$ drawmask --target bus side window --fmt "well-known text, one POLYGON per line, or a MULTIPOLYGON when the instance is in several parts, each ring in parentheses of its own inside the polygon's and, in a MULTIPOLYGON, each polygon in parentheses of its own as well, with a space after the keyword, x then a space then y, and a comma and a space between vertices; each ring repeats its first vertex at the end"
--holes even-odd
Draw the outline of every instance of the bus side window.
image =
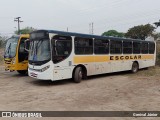
POLYGON ((141 52, 141 43, 139 42, 135 42, 137 41, 133 42, 133 54, 140 54, 141 52))
POLYGON ((123 41, 123 53, 126 54, 132 54, 132 40, 131 42, 127 41, 123 41))
POLYGON ((142 48, 141 52, 143 53, 141 54, 148 54, 148 42, 142 42, 141 48, 142 48))
POLYGON ((154 54, 155 50, 155 43, 151 43, 150 41, 149 46, 149 54, 154 54))
POLYGON ((75 54, 80 55, 89 54, 93 54, 93 39, 88 38, 84 38, 76 37, 75 40, 75 54))
POLYGON ((113 54, 122 54, 122 41, 110 41, 110 53, 113 54))
POLYGON ((101 40, 95 39, 94 42, 94 53, 97 54, 108 54, 109 52, 109 41, 107 40, 101 40))

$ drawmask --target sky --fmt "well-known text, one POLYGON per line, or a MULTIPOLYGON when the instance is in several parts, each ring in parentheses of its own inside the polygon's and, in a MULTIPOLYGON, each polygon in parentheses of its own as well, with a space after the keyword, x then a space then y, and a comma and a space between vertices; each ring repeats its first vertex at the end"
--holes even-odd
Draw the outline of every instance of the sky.
MULTIPOLYGON (((127 32, 129 28, 135 26, 149 23, 152 24, 160 20, 160 0, 0 0, 0 35, 6 35, 13 34, 16 29, 17 31, 17 22, 14 22, 14 18, 21 17, 22 24, 20 23, 21 28, 24 28, 28 26, 37 29, 45 29, 54 30, 67 31, 67 27, 70 32, 86 33, 86 34, 90 33, 90 29, 89 24, 93 22, 93 33, 100 36, 103 32, 114 29, 120 32, 127 32)), ((155 31, 160 32, 160 27, 155 31)))

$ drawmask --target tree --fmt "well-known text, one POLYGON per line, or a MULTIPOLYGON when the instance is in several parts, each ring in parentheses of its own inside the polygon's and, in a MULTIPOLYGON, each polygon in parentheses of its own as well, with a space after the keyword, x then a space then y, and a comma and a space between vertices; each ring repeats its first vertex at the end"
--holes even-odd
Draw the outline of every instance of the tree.
POLYGON ((158 28, 160 25, 160 19, 159 22, 152 23, 155 24, 156 27, 158 28))
POLYGON ((3 48, 5 45, 7 41, 5 40, 9 38, 5 36, 0 36, 0 48, 3 48))
POLYGON ((160 39, 160 33, 159 32, 155 33, 157 32, 153 33, 153 36, 155 40, 160 39))
MULTIPOLYGON (((33 31, 35 30, 37 30, 31 27, 26 27, 20 30, 20 34, 28 34, 33 31)), ((15 34, 18 34, 18 31, 16 29, 15 34)))
POLYGON ((3 42, 0 38, 0 49, 2 46, 3 42))
POLYGON ((116 30, 110 30, 108 31, 103 33, 102 36, 107 36, 120 37, 124 37, 125 34, 121 32, 117 32, 116 30))
POLYGON ((152 36, 155 29, 156 29, 153 25, 149 24, 144 25, 134 26, 134 27, 129 29, 127 33, 124 35, 127 37, 135 39, 140 39, 145 40, 148 36, 152 36))

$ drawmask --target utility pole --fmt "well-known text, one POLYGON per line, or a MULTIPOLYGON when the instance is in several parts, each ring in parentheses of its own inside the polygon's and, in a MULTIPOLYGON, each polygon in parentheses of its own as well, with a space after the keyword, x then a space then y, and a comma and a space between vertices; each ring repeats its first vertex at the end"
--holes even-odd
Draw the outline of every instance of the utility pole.
POLYGON ((89 34, 94 34, 94 23, 92 22, 93 23, 89 23, 89 34))
POLYGON ((92 36, 94 33, 94 23, 92 21, 92 36))
POLYGON ((89 22, 89 34, 91 34, 91 24, 89 22))
POLYGON ((16 22, 18 22, 18 34, 20 34, 20 22, 24 22, 19 19, 22 17, 18 17, 13 20, 16 22))

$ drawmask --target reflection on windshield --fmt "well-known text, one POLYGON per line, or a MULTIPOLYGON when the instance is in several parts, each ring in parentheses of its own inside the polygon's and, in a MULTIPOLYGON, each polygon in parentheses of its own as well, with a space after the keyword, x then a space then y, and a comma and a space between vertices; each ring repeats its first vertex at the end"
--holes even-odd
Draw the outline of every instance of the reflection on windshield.
POLYGON ((16 53, 17 44, 19 39, 19 37, 13 37, 9 39, 8 39, 5 50, 5 57, 7 57, 11 58, 15 57, 16 53))
POLYGON ((30 45, 29 60, 34 61, 45 61, 50 59, 51 58, 51 54, 49 40, 40 40, 38 41, 34 40, 36 41, 32 41, 31 40, 30 45))

